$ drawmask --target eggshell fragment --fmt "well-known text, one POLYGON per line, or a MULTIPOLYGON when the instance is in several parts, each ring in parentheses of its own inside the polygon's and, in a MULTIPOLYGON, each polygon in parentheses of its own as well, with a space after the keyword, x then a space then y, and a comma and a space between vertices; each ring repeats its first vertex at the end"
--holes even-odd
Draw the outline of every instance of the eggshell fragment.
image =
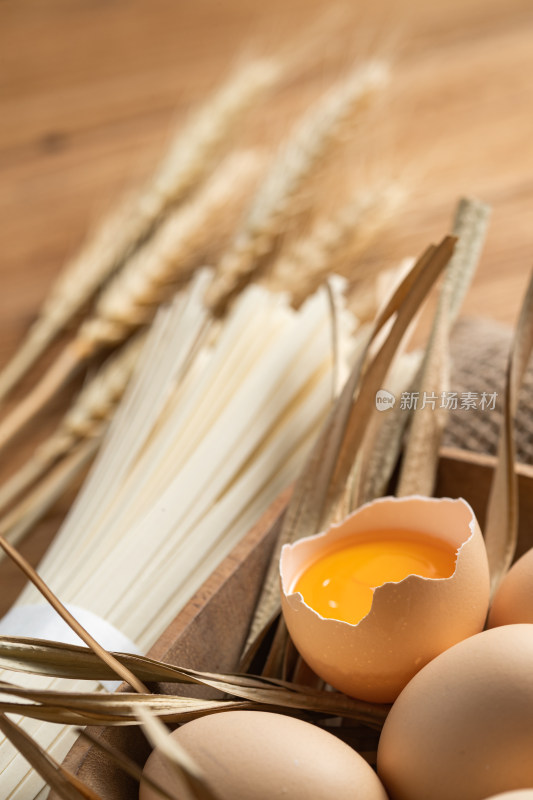
MULTIPOLYGON (((172 734, 187 751, 204 774, 207 782, 220 800, 311 800, 387 800, 387 795, 375 773, 363 758, 342 741, 326 731, 301 720, 276 713, 249 711, 229 711, 205 716, 185 724, 172 734)), ((158 753, 154 751, 147 761, 144 771, 170 791, 176 788, 176 778, 170 773, 158 753)), ((161 800, 157 793, 141 783, 140 800, 161 800)))
POLYGON ((376 702, 392 702, 415 673, 438 654, 465 638, 482 630, 487 615, 489 596, 489 572, 484 542, 472 509, 464 500, 407 497, 403 498, 383 498, 363 506, 339 524, 318 535, 299 540, 283 548, 280 563, 282 609, 290 635, 303 658, 318 675, 334 687, 356 698, 376 702), (370 612, 357 624, 324 618, 305 603, 301 594, 293 591, 294 581, 308 565, 341 541, 364 535, 369 531, 399 529, 424 533, 452 545, 457 551, 455 571, 450 578, 428 579, 413 574, 398 583, 389 582, 375 589, 370 612))
POLYGON ((533 778, 533 625, 522 624, 495 628, 478 634, 456 645, 433 660, 411 680, 395 702, 385 722, 378 747, 378 772, 392 800, 483 800, 501 792, 532 787, 533 778))
POLYGON ((530 549, 514 564, 502 580, 495 594, 489 615, 488 623, 489 627, 520 623, 533 623, 533 549, 530 549))

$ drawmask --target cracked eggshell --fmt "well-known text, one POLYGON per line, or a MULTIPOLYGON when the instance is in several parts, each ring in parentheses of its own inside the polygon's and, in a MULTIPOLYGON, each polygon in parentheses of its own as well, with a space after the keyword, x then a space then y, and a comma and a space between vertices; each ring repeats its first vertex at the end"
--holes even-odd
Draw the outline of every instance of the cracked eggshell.
POLYGON ((517 560, 502 580, 495 594, 490 610, 488 622, 489 627, 520 623, 533 623, 533 547, 517 560))
POLYGON ((533 786, 533 625, 521 624, 500 627, 484 631, 461 642, 437 657, 415 676, 398 697, 385 722, 379 741, 377 764, 378 772, 392 800, 484 800, 499 793, 533 786))
POLYGON ((317 535, 283 546, 280 562, 281 593, 283 614, 293 642, 304 659, 320 677, 335 688, 355 698, 376 702, 392 702, 407 683, 423 666, 440 653, 460 641, 482 630, 487 614, 489 598, 489 570, 484 542, 472 509, 464 499, 437 499, 415 496, 402 498, 387 497, 362 506, 342 522, 317 535), (455 570, 450 578, 430 579, 412 575, 397 583, 386 583, 375 589, 371 610, 357 625, 324 618, 307 605, 300 594, 293 591, 296 580, 307 566, 344 539, 352 539, 367 532, 391 529, 421 532, 452 545, 457 551, 455 570))

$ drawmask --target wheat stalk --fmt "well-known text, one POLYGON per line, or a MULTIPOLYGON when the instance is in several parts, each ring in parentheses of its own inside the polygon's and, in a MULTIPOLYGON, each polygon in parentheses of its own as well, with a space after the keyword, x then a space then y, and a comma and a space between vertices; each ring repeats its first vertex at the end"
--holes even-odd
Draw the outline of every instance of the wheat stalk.
MULTIPOLYGON (((476 200, 464 198, 458 203, 452 232, 458 237, 457 248, 446 271, 430 336, 419 372, 415 380, 415 388, 421 397, 432 392, 440 399, 441 395, 449 387, 449 339, 451 331, 478 264, 488 225, 490 210, 488 206, 476 200)), ((446 408, 427 405, 415 410, 412 420, 410 432, 405 449, 396 494, 402 496, 413 494, 432 495, 439 456, 439 447, 447 415, 446 408)))
POLYGON ((87 360, 106 347, 116 346, 135 330, 152 319, 160 303, 171 294, 177 283, 189 277, 198 260, 203 245, 210 239, 213 225, 221 215, 228 222, 231 218, 231 210, 249 187, 251 179, 256 178, 259 161, 255 153, 245 152, 229 157, 219 168, 213 177, 187 204, 180 207, 164 222, 155 235, 144 247, 137 251, 104 291, 96 305, 93 315, 82 324, 75 339, 67 345, 56 361, 33 390, 0 425, 0 450, 5 447, 71 378, 87 360))
POLYGON ((149 742, 157 751, 165 766, 179 783, 194 800, 220 800, 220 796, 209 787, 205 775, 188 752, 177 740, 172 737, 163 722, 150 712, 147 707, 140 706, 137 710, 137 717, 142 724, 144 732, 149 742))
POLYGON ((350 277, 357 274, 357 267, 352 267, 353 260, 362 253, 404 198, 404 193, 397 184, 387 184, 364 190, 357 190, 350 201, 336 212, 332 218, 320 217, 311 230, 308 236, 298 239, 289 251, 276 260, 266 280, 270 289, 287 291, 291 294, 293 303, 297 307, 314 291, 325 276, 336 269, 341 260, 350 260, 350 277))
MULTIPOLYGON (((0 534, 12 545, 17 545, 31 529, 63 494, 83 468, 91 461, 97 451, 107 426, 102 422, 99 430, 94 432, 90 439, 81 440, 70 448, 68 452, 58 462, 47 468, 42 478, 0 521, 0 534)), ((0 562, 5 554, 0 550, 0 562)))
MULTIPOLYGON (((139 783, 143 780, 144 784, 155 792, 164 800, 176 800, 175 794, 171 794, 152 778, 145 774, 143 776, 143 770, 131 757, 126 755, 116 748, 110 746, 99 738, 94 736, 84 729, 78 727, 77 732, 80 737, 88 742, 102 753, 127 774, 139 783)), ((50 799, 54 796, 50 794, 50 799)))
POLYGON ((357 465, 355 478, 358 491, 353 493, 347 512, 360 505, 387 494, 389 483, 401 451, 405 432, 405 419, 408 412, 402 408, 399 399, 404 391, 408 391, 412 387, 419 372, 423 356, 422 350, 409 353, 402 353, 396 361, 384 382, 383 388, 391 393, 397 399, 394 407, 388 410, 383 418, 374 417, 371 421, 364 445, 364 456, 357 465))
POLYGON ((349 303, 351 309, 362 324, 371 324, 379 310, 388 300, 392 292, 401 281, 402 277, 407 273, 414 263, 412 259, 404 259, 398 266, 387 268, 371 266, 371 275, 367 275, 367 266, 358 263, 352 277, 352 289, 349 296, 349 303))
MULTIPOLYGON (((113 658, 139 680, 148 683, 161 682, 182 685, 192 684, 209 688, 239 700, 287 710, 292 709, 354 719, 372 727, 380 728, 388 712, 388 706, 348 697, 342 693, 253 674, 203 672, 141 656, 112 652, 113 658)), ((2 668, 38 675, 53 676, 75 680, 95 680, 114 679, 116 672, 113 666, 105 662, 92 650, 75 645, 25 637, 0 636, 0 664, 2 668)), ((3 678, 0 682, 0 699, 7 694, 50 707, 57 699, 67 711, 71 702, 71 710, 92 709, 101 712, 108 710, 124 719, 134 719, 137 707, 144 707, 160 715, 176 710, 178 714, 189 709, 194 713, 197 708, 205 713, 227 705, 231 700, 208 700, 165 694, 104 694, 87 689, 82 695, 65 690, 26 687, 8 683, 3 678)))
POLYGON ((42 778, 56 793, 57 797, 63 800, 102 800, 99 796, 77 778, 68 772, 46 752, 19 726, 2 713, 0 713, 0 732, 4 734, 42 778))
POLYGON ((111 653, 106 650, 95 639, 77 620, 24 557, 0 535, 0 546, 11 560, 24 574, 37 590, 84 643, 101 661, 112 669, 115 674, 128 684, 138 693, 148 692, 146 686, 124 665, 111 653))
POLYGON ((30 368, 65 325, 91 298, 97 290, 151 232, 160 218, 172 204, 182 201, 210 170, 215 157, 243 114, 262 92, 278 79, 281 71, 280 66, 274 61, 259 60, 249 63, 232 75, 224 85, 207 101, 174 138, 166 155, 154 174, 141 191, 127 197, 95 230, 75 258, 69 262, 53 287, 37 319, 19 350, 0 375, 0 401, 4 398, 30 368))
POLYGON ((220 311, 258 269, 266 254, 270 253, 290 222, 302 208, 297 200, 306 181, 317 168, 327 152, 340 137, 346 125, 355 113, 365 108, 377 90, 381 89, 387 80, 387 68, 383 62, 370 62, 357 69, 326 94, 301 120, 285 145, 281 150, 253 202, 228 251, 222 259, 217 277, 207 294, 206 301, 211 308, 220 311))
POLYGON ((519 511, 518 480, 515 468, 515 456, 516 450, 514 424, 516 417, 519 393, 533 350, 533 273, 529 281, 520 311, 507 364, 506 375, 503 414, 499 437, 497 461, 492 479, 486 514, 485 535, 491 582, 491 597, 493 597, 502 579, 511 565, 515 554, 518 537, 518 517, 519 511))
POLYGON ((0 487, 0 512, 8 507, 12 501, 34 483, 81 441, 101 437, 128 383, 138 358, 144 336, 141 334, 129 342, 124 348, 107 360, 93 378, 88 382, 51 436, 37 448, 30 459, 0 487))

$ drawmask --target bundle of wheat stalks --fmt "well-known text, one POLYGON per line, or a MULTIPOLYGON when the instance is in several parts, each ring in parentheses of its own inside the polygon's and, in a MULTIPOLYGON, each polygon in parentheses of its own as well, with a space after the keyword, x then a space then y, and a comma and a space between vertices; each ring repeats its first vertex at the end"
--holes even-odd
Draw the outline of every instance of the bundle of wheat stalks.
MULTIPOLYGON (((406 425, 411 423, 397 493, 432 493, 443 414, 389 415, 385 422, 372 412, 376 390, 383 387, 395 393, 424 386, 443 392, 448 386, 448 338, 481 252, 488 212, 480 202, 462 201, 456 217, 454 237, 427 251, 410 269, 388 277, 386 286, 359 270, 357 258, 402 198, 393 182, 355 188, 344 206, 324 212, 312 191, 326 160, 342 151, 342 139, 388 79, 383 63, 363 63, 323 96, 305 116, 269 163, 259 151, 235 151, 215 164, 241 114, 261 92, 281 79, 282 66, 271 62, 252 63, 234 75, 181 131, 153 178, 96 231, 60 279, 23 347, 0 377, 0 395, 6 395, 79 309, 90 308, 74 337, 31 392, 0 424, 0 448, 7 448, 64 384, 101 352, 114 350, 31 461, 0 487, 0 544, 34 582, 17 601, 20 622, 26 606, 48 599, 93 651, 21 639, 1 636, 0 783, 2 798, 44 798, 48 782, 62 798, 97 797, 58 766, 74 740, 73 723, 144 724, 154 742, 163 736, 153 715, 176 721, 231 705, 317 711, 379 725, 381 710, 325 691, 286 688, 265 678, 204 675, 135 657, 114 658, 96 642, 106 622, 144 654, 212 570, 287 485, 298 478, 250 631, 243 665, 248 663, 278 610, 276 563, 282 543, 319 529, 324 522, 384 492, 400 453, 406 425), (102 445, 92 472, 39 569, 40 579, 12 548, 102 445), (405 353, 406 334, 430 288, 446 267, 433 327, 425 353, 405 353), (151 695, 142 682, 157 680, 200 683, 223 690, 239 700, 209 701, 151 695), (139 693, 111 701, 99 684, 117 674, 139 693), (351 295, 360 289, 359 317, 346 306, 346 281, 328 278, 338 267, 346 274, 351 295), (94 639, 74 619, 78 614, 92 613, 94 639), (21 684, 10 670, 33 672, 21 684), (208 257, 214 268, 200 270, 208 257)), ((281 675, 288 645, 281 632, 274 640, 265 674, 281 675)), ((509 547, 489 529, 494 574, 508 566, 509 547)), ((501 499, 509 464, 497 475, 494 503, 500 513, 512 514, 512 498, 501 499)), ((210 796, 181 755, 173 753, 197 797, 210 796)), ((509 454, 509 432, 501 447, 509 454)))

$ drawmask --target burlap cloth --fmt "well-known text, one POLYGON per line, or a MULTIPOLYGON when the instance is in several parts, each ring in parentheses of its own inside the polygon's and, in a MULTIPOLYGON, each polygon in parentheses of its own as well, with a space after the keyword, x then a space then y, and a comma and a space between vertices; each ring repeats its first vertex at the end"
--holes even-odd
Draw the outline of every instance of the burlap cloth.
MULTIPOLYGON (((450 410, 442 444, 480 453, 496 454, 504 397, 505 372, 512 339, 512 330, 493 321, 466 318, 459 320, 454 330, 451 343, 452 369, 450 389, 460 394, 470 392, 480 398, 482 393, 491 394, 497 392, 495 410, 482 409, 478 402, 476 408, 459 408, 450 410)), ((518 462, 533 464, 533 365, 529 364, 519 398, 519 405, 515 423, 515 436, 518 462)))

